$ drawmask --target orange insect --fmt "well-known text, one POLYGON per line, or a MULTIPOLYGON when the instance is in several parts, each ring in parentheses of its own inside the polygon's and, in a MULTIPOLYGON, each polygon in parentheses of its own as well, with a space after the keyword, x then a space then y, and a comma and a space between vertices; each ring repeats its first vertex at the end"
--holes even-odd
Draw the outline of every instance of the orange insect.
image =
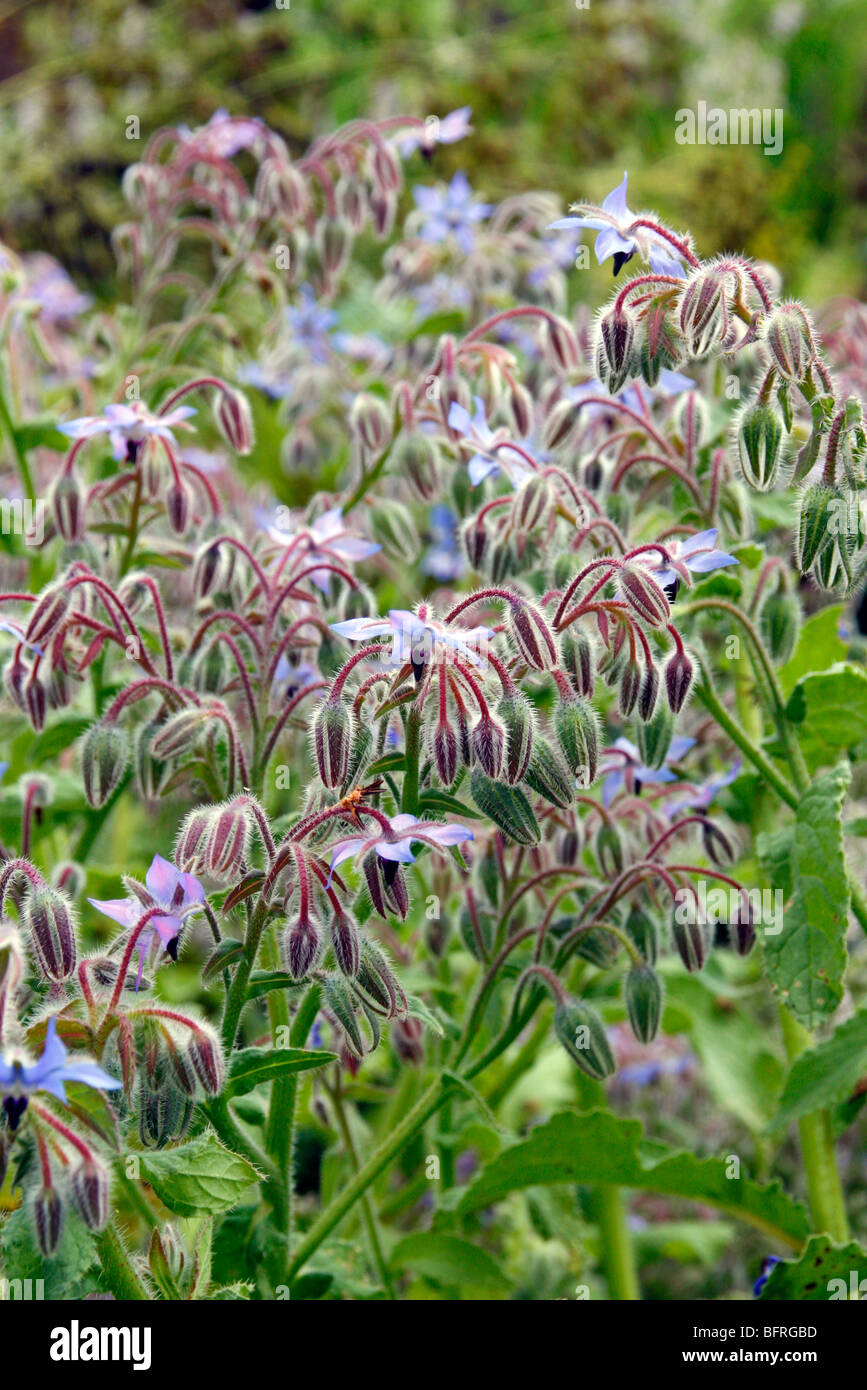
POLYGON ((365 798, 379 791, 382 785, 381 778, 368 784, 356 786, 338 803, 338 807, 346 812, 348 818, 356 825, 360 826, 361 823, 356 810, 365 798))

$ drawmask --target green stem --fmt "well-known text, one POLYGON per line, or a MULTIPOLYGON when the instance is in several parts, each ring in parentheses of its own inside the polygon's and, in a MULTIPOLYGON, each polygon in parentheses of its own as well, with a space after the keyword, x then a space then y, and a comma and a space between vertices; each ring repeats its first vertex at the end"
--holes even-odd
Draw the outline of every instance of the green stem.
POLYGON ((134 1301, 150 1301, 150 1296, 144 1284, 135 1270, 114 1224, 109 1224, 105 1229, 93 1236, 99 1260, 108 1289, 117 1300, 134 1301))
MULTIPOLYGON (((377 1223, 369 1195, 366 1191, 358 1198, 371 1252, 380 1280, 389 1300, 395 1299, 393 1282, 384 1256, 377 1223)), ((339 1130, 354 1172, 357 1176, 360 1170, 360 1165, 357 1152, 348 1122, 338 1079, 337 1085, 332 1089, 326 1085, 326 1089, 331 1097, 339 1130)))
POLYGON ((641 1297, 632 1239, 627 1223, 627 1208, 622 1187, 603 1185, 598 1190, 597 1210, 599 1229, 602 1243, 603 1261, 611 1299, 619 1301, 639 1301, 641 1297))
POLYGON ((442 1105, 451 1093, 451 1084, 448 1078, 440 1076, 434 1081, 387 1139, 367 1161, 328 1209, 323 1212, 298 1247, 288 1269, 288 1281, 292 1280, 307 1261, 370 1185, 442 1105))
POLYGON ((0 389, 0 420, 9 438, 16 460, 26 498, 32 502, 36 501, 35 489, 32 475, 27 457, 19 442, 8 406, 6 401, 4 392, 0 389))
POLYGON ((382 473, 393 446, 394 440, 392 440, 377 460, 367 472, 363 473, 356 486, 343 506, 343 516, 347 515, 351 509, 355 507, 382 473))
MULTIPOLYGON (((837 1165, 829 1110, 820 1110, 801 1117, 798 1121, 804 1170, 806 1174, 813 1227, 816 1232, 826 1233, 839 1243, 845 1243, 850 1237, 844 1196, 837 1165)), ((787 1055, 792 1062, 812 1046, 811 1036, 783 1005, 778 1009, 787 1055)))
POLYGON ((406 770, 403 779, 401 805, 401 812, 415 814, 418 810, 421 712, 415 702, 409 709, 406 725, 405 748, 406 770))
POLYGON ((260 900, 248 925, 245 941, 244 953, 235 971, 225 1003, 222 1027, 222 1040, 227 1056, 233 1048, 242 1011, 247 1001, 246 996, 247 987, 267 918, 267 905, 260 900))

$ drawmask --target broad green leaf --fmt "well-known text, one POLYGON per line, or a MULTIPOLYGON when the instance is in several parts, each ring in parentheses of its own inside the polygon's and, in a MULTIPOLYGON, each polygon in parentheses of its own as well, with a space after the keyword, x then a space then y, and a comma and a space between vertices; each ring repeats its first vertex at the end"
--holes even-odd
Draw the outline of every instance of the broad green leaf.
POLYGON ((90 726, 93 721, 88 718, 72 716, 64 719, 57 720, 34 740, 28 757, 33 765, 38 765, 56 756, 79 738, 90 726))
POLYGON ((44 1257, 37 1245, 30 1211, 23 1205, 5 1221, 0 1229, 0 1275, 10 1280, 42 1280, 44 1285, 41 1293, 34 1291, 32 1296, 55 1300, 80 1298, 85 1291, 79 1283, 97 1260, 91 1234, 76 1215, 70 1214, 65 1223, 60 1242, 52 1257, 44 1257))
POLYGON ((771 878, 771 889, 780 888, 787 895, 781 931, 772 936, 765 927, 760 934, 768 973, 774 989, 796 1018, 811 1031, 838 1006, 843 992, 843 978, 847 963, 845 940, 848 916, 849 892, 845 868, 841 819, 842 804, 851 775, 847 763, 816 776, 797 807, 794 826, 784 832, 758 836, 757 847, 762 866, 771 878))
POLYGON ((429 810, 435 813, 444 813, 477 819, 481 818, 479 812, 475 809, 451 794, 437 790, 424 792, 419 799, 419 807, 423 810, 429 810))
POLYGON ((490 1254, 469 1241, 456 1236, 434 1232, 423 1232, 406 1237, 393 1248, 389 1262, 391 1268, 397 1270, 407 1268, 439 1283, 457 1286, 474 1286, 505 1294, 510 1288, 509 1281, 490 1254))
POLYGON ((782 690, 787 697, 801 678, 811 672, 824 671, 835 663, 845 658, 847 647, 838 635, 839 622, 844 610, 842 605, 831 605, 805 620, 794 653, 790 659, 777 673, 782 690))
POLYGON ((861 1292, 867 1294, 867 1253, 854 1242, 844 1246, 836 1245, 825 1235, 811 1236, 799 1260, 783 1261, 773 1268, 760 1296, 763 1301, 827 1301, 858 1299, 861 1292), (864 1289, 859 1288, 863 1279, 864 1289))
POLYGON ((813 1111, 847 1101, 867 1075, 867 1007, 836 1028, 831 1037, 803 1053, 793 1064, 780 1100, 775 1123, 783 1125, 813 1111))
POLYGON ((141 1174, 169 1209, 183 1216, 221 1213, 235 1206, 249 1187, 260 1179, 256 1170, 247 1160, 224 1147, 212 1132, 206 1132, 183 1146, 158 1152, 148 1151, 138 1154, 141 1174))
POLYGON ((736 1234, 736 1226, 724 1221, 689 1220, 653 1222, 633 1232, 633 1244, 640 1261, 661 1258, 674 1259, 681 1263, 695 1262, 710 1267, 716 1265, 736 1234))
POLYGON ((699 1158, 690 1153, 655 1144, 643 1145, 641 1123, 598 1110, 580 1114, 572 1112, 556 1114, 548 1123, 538 1126, 528 1139, 506 1149, 487 1166, 463 1194, 457 1210, 465 1214, 483 1208, 517 1190, 556 1183, 607 1184, 662 1193, 710 1205, 761 1230, 775 1240, 799 1250, 810 1229, 806 1208, 786 1195, 777 1182, 765 1186, 745 1177, 729 1177, 729 1161, 719 1157, 699 1158))
POLYGON ((859 667, 838 663, 826 671, 810 673, 799 680, 789 698, 785 713, 797 726, 798 739, 810 767, 825 765, 836 760, 841 750, 853 747, 867 737, 867 671, 859 667))
POLYGON ((233 1060, 224 1094, 229 1098, 249 1092, 258 1085, 282 1078, 295 1073, 321 1067, 337 1059, 336 1054, 322 1050, 307 1050, 296 1048, 257 1048, 249 1047, 236 1054, 233 1060))
POLYGON ((225 938, 217 944, 202 970, 202 981, 207 980, 218 974, 225 968, 238 962, 244 953, 244 942, 231 938, 225 938))
POLYGON ((280 971, 256 971, 251 974, 246 997, 251 1000, 276 989, 299 989, 299 982, 286 972, 280 971))

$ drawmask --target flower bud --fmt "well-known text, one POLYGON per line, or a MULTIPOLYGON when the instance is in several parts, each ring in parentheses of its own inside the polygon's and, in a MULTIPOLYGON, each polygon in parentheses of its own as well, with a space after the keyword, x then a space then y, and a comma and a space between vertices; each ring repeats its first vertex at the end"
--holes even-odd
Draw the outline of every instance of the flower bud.
POLYGON ((207 711, 195 706, 189 706, 168 717, 154 733, 150 743, 151 753, 158 759, 165 760, 192 752, 210 717, 207 711))
POLYGON ((456 778, 459 759, 458 736, 446 719, 440 719, 436 726, 432 739, 432 755, 439 779, 445 787, 450 787, 456 778))
POLYGON ((404 1019, 396 1018, 392 1026, 391 1038, 396 1054, 401 1061, 414 1065, 421 1065, 424 1059, 423 1030, 422 1023, 417 1019, 410 1017, 404 1019))
POLYGON ((574 402, 567 399, 561 399, 555 403, 548 413, 543 426, 542 439, 544 450, 550 451, 562 446, 571 436, 576 425, 578 418, 574 402))
POLYGON ((542 340, 543 350, 554 366, 567 373, 575 369, 580 362, 580 352, 574 332, 570 324, 562 318, 552 316, 545 318, 542 340))
POLYGON ((25 709, 30 723, 34 730, 40 731, 44 726, 47 703, 46 687, 34 669, 24 689, 25 709))
POLYGON ((633 907, 626 920, 624 929, 649 965, 653 965, 657 961, 660 934, 658 923, 639 907, 633 907))
MULTIPOLYGON (((609 969, 614 963, 618 954, 618 944, 615 938, 606 930, 599 928, 582 929, 575 943, 575 954, 588 961, 601 969, 609 969)), ((574 919, 569 918, 565 920, 570 926, 574 919)))
POLYGON ((195 1108, 195 1102, 176 1087, 170 1084, 164 1085, 155 1092, 143 1084, 139 1088, 138 1106, 139 1122, 139 1137, 144 1146, 150 1148, 161 1148, 183 1136, 188 1128, 195 1108))
POLYGON ((509 384, 507 400, 516 435, 522 439, 529 435, 532 427, 533 419, 533 400, 528 390, 520 384, 512 380, 509 384))
POLYGON ((558 807, 565 809, 571 805, 575 793, 569 770, 547 740, 536 733, 534 740, 530 761, 524 776, 524 781, 539 795, 558 807))
POLYGON ((397 470, 404 474, 417 496, 423 501, 429 501, 437 497, 440 491, 439 467, 437 449, 433 439, 420 431, 413 431, 400 438, 394 457, 397 470))
POLYGON ((214 416, 220 432, 236 453, 243 456, 251 453, 255 442, 253 422, 249 404, 244 394, 236 389, 224 388, 217 396, 214 407, 214 416))
POLYGON ((175 851, 175 862, 183 872, 199 874, 204 872, 206 863, 205 854, 210 828, 210 816, 208 810, 198 809, 188 813, 182 824, 175 851))
POLYGON ((166 764, 153 756, 152 745, 155 735, 162 726, 158 720, 154 719, 138 726, 135 736, 133 755, 133 765, 138 789, 142 797, 147 801, 153 801, 159 797, 166 770, 166 764))
POLYGON ((55 889, 45 886, 30 894, 26 903, 25 917, 32 944, 44 976, 51 981, 59 982, 69 977, 74 972, 77 956, 75 930, 69 903, 64 894, 55 889))
POLYGON ((60 536, 69 543, 78 542, 83 538, 85 529, 85 504, 84 495, 77 477, 73 474, 60 474, 51 490, 50 500, 54 522, 60 536))
POLYGON ((245 863, 248 854, 251 825, 250 813, 242 798, 236 799, 213 809, 210 814, 209 832, 205 848, 205 871, 218 881, 230 882, 235 879, 245 863))
POLYGON ((538 609, 524 601, 516 601, 509 604, 507 621, 509 633, 522 657, 531 668, 538 671, 550 671, 556 667, 558 659, 556 642, 546 620, 538 609))
POLYGON ((336 277, 345 265, 349 255, 351 239, 349 226, 342 217, 327 217, 319 221, 316 232, 316 246, 321 258, 324 271, 328 277, 336 277))
POLYGON ((314 716, 313 725, 313 744, 320 778, 326 787, 335 788, 342 786, 347 774, 352 733, 352 715, 347 705, 339 697, 322 701, 314 716))
POLYGON ((555 501, 553 492, 547 480, 541 474, 533 474, 518 490, 514 497, 511 510, 511 523, 516 531, 528 534, 545 521, 555 501))
POLYGON ((801 630, 801 607, 796 595, 787 590, 778 590, 766 597, 759 614, 759 629, 763 640, 773 660, 778 664, 785 664, 793 654, 801 630))
POLYGON ((675 725, 675 717, 666 701, 658 701, 650 719, 638 725, 637 732, 638 745, 643 765, 650 769, 656 770, 662 767, 671 744, 675 725))
POLYGON ((579 1000, 570 1000, 558 1004, 554 1016, 554 1032, 568 1054, 587 1075, 599 1081, 603 1081, 613 1074, 616 1067, 603 1022, 594 1008, 579 1000))
POLYGON ((602 821, 596 833, 594 846, 596 857, 603 874, 607 878, 616 878, 622 873, 624 866, 624 848, 620 831, 615 821, 602 821))
POLYGON ((369 514, 370 531, 374 540, 378 542, 389 557, 406 564, 413 564, 418 557, 421 549, 419 535, 409 509, 401 502, 389 500, 373 506, 369 514))
POLYGON ((473 754, 483 771, 494 780, 499 777, 502 769, 506 740, 506 734, 503 725, 488 714, 482 714, 472 730, 471 739, 473 754))
POLYGON ((557 705, 554 716, 554 727, 559 746, 573 775, 578 778, 582 787, 589 787, 596 779, 598 767, 599 741, 599 725, 595 711, 586 699, 563 699, 557 705))
POLYGON ((219 587, 226 576, 225 549, 217 542, 213 542, 198 550, 193 569, 193 589, 199 599, 206 597, 219 587))
POLYGON ((357 924, 349 914, 335 911, 330 924, 330 932, 331 942, 339 969, 346 976, 351 978, 357 975, 360 961, 360 944, 357 924))
POLYGON ((774 403, 757 400, 748 404, 740 415, 737 432, 738 449, 742 473, 747 483, 756 490, 763 492, 772 489, 776 481, 783 455, 782 445, 784 426, 782 414, 774 403))
POLYGON ((738 903, 731 917, 729 924, 729 936, 732 944, 738 955, 745 956, 752 950, 756 940, 755 925, 755 916, 749 894, 746 890, 741 890, 738 903))
POLYGON ((675 946, 687 971, 694 973, 702 969, 706 961, 711 946, 711 933, 707 922, 696 920, 696 912, 690 912, 686 921, 680 920, 682 915, 680 907, 675 914, 672 930, 672 934, 675 946))
POLYGON ((654 664, 650 663, 645 669, 642 677, 638 700, 638 711, 640 720, 646 723, 651 719, 657 706, 660 681, 658 670, 654 664))
POLYGON ((294 980, 299 981, 305 978, 317 963, 323 947, 323 938, 320 925, 306 912, 298 921, 288 927, 283 936, 283 956, 287 970, 294 980))
POLYGON ((699 267, 686 280, 680 298, 680 327, 686 341, 691 358, 699 358, 705 355, 711 347, 723 338, 726 328, 725 275, 715 267, 699 267))
POLYGON ((527 699, 516 689, 502 697, 497 709, 498 716, 502 720, 506 735, 505 777, 508 782, 513 785, 521 781, 525 774, 531 757, 534 735, 534 720, 532 707, 527 699))
POLYGON ((92 726, 85 736, 82 748, 82 773, 85 795, 90 805, 98 809, 106 804, 122 779, 129 759, 129 746, 127 737, 122 726, 99 722, 92 726))
POLYGON ((93 1159, 87 1159, 72 1170, 70 1182, 74 1203, 85 1224, 90 1230, 99 1231, 105 1227, 108 1217, 109 1180, 107 1170, 101 1162, 93 1159))
POLYGON ((777 305, 764 321, 762 335, 768 354, 773 364, 784 379, 797 383, 803 382, 816 355, 811 323, 804 309, 797 302, 777 305))
POLYGON ((631 714, 637 702, 642 683, 643 671, 638 661, 630 657, 625 664, 621 675, 618 696, 618 706, 621 714, 625 719, 631 714))
POLYGON ((56 1250, 60 1242, 64 1224, 65 1208, 60 1196, 55 1188, 44 1185, 36 1195, 33 1205, 33 1212, 37 1238, 40 1249, 45 1256, 51 1256, 56 1250))
POLYGON ((591 639, 574 623, 560 635, 561 654, 563 667, 573 688, 580 697, 591 698, 594 689, 593 650, 591 639))
POLYGON ((349 423, 351 431, 366 449, 373 453, 381 452, 391 437, 392 431, 392 422, 387 408, 381 399, 368 393, 359 393, 353 402, 349 416, 349 423))
POLYGON ((639 1042, 646 1044, 651 1042, 658 1032, 662 1007, 662 989, 661 982, 655 971, 646 963, 632 966, 625 979, 624 986, 624 996, 629 1022, 634 1035, 639 1042))
POLYGON ((647 624, 652 627, 659 627, 667 624, 670 618, 670 608, 665 593, 650 573, 639 566, 625 565, 619 572, 620 586, 628 603, 635 613, 647 624))
POLYGON ((25 638, 30 644, 45 645, 60 628, 65 619, 71 604, 71 591, 65 586, 58 585, 48 589, 41 596, 32 610, 25 634, 25 638))
POLYGON ((471 519, 462 530, 462 539, 471 567, 476 571, 481 571, 488 544, 489 536, 483 521, 476 519, 471 519))
POLYGON ((217 1095, 222 1087, 224 1079, 224 1064, 219 1041, 215 1031, 204 1025, 198 1025, 196 1031, 191 1034, 188 1048, 188 1052, 194 1071, 207 1095, 217 1095))
POLYGON ((676 650, 667 663, 665 669, 665 678, 667 697, 671 709, 674 714, 678 714, 684 704, 692 684, 694 673, 693 663, 684 651, 676 650))
POLYGON ((176 535, 183 536, 187 529, 189 521, 190 501, 190 492, 182 480, 172 482, 167 491, 165 500, 166 512, 170 527, 176 535))
POLYGON ((523 845, 537 845, 540 839, 539 827, 529 801, 520 788, 495 781, 486 775, 481 768, 474 768, 471 779, 471 788, 473 799, 481 812, 492 820, 509 839, 523 845))
POLYGON ((798 527, 798 563, 802 573, 807 573, 812 567, 817 557, 826 547, 833 546, 841 509, 846 504, 841 489, 817 482, 804 490, 800 500, 798 527))

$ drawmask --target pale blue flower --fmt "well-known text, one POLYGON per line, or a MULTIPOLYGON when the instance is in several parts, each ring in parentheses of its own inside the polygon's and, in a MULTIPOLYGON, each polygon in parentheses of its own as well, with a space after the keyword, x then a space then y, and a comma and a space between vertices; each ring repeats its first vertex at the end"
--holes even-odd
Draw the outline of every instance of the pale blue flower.
POLYGON ((464 106, 449 113, 441 119, 433 118, 425 122, 424 128, 415 127, 399 141, 400 156, 407 158, 418 148, 428 156, 436 144, 452 144, 466 137, 471 131, 470 120, 472 113, 472 107, 464 106))
MULTIPOLYGON (((716 548, 718 529, 712 528, 693 535, 684 540, 678 538, 666 540, 665 545, 672 558, 686 565, 690 571, 701 574, 740 563, 736 558, 716 548)), ((672 585, 678 578, 676 571, 664 566, 663 558, 654 552, 647 552, 639 558, 643 565, 651 570, 657 583, 663 586, 672 585)))
POLYGON ((121 1082, 107 1074, 97 1063, 83 1059, 75 1059, 67 1064, 68 1051, 57 1033, 56 1019, 52 1017, 48 1022, 42 1055, 34 1064, 26 1064, 19 1060, 6 1061, 0 1056, 0 1094, 4 1096, 3 1106, 12 1128, 16 1128, 32 1094, 41 1091, 53 1096, 63 1104, 67 1104, 65 1084, 69 1082, 81 1083, 100 1090, 115 1090, 121 1088, 121 1082))
POLYGON ((418 842, 439 850, 474 839, 473 832, 461 825, 424 822, 412 814, 404 813, 391 818, 389 831, 378 825, 375 834, 351 837, 335 845, 332 850, 329 877, 326 887, 330 887, 334 871, 338 865, 348 859, 363 858, 370 850, 384 860, 400 864, 415 863, 415 856, 411 849, 411 842, 418 842))
POLYGON ((423 186, 414 186, 413 195, 416 205, 425 218, 418 234, 424 240, 440 244, 453 235, 464 255, 472 253, 475 241, 474 225, 486 219, 492 210, 492 205, 474 200, 471 188, 465 174, 459 170, 446 188, 423 186))
POLYGON ((631 230, 639 215, 632 212, 626 203, 628 174, 624 173, 623 181, 608 194, 600 207, 592 205, 578 205, 582 215, 565 217, 549 224, 549 230, 587 228, 599 231, 595 244, 596 259, 600 265, 610 256, 614 258, 614 275, 618 274, 621 268, 638 252, 655 273, 683 278, 685 273, 674 249, 665 239, 647 227, 631 230))
POLYGON ((624 737, 618 738, 608 751, 616 755, 613 763, 608 760, 602 787, 603 804, 607 807, 622 788, 632 789, 636 783, 662 784, 677 781, 676 776, 666 764, 680 761, 695 744, 696 739, 680 736, 672 739, 662 767, 654 769, 643 766, 639 749, 629 740, 624 737))
POLYGON ((467 466, 471 483, 476 486, 489 476, 502 472, 515 488, 528 478, 533 471, 522 456, 509 446, 504 432, 492 430, 487 423, 484 403, 480 397, 474 397, 475 415, 471 416, 465 406, 456 401, 451 403, 448 420, 449 425, 474 451, 467 466))

